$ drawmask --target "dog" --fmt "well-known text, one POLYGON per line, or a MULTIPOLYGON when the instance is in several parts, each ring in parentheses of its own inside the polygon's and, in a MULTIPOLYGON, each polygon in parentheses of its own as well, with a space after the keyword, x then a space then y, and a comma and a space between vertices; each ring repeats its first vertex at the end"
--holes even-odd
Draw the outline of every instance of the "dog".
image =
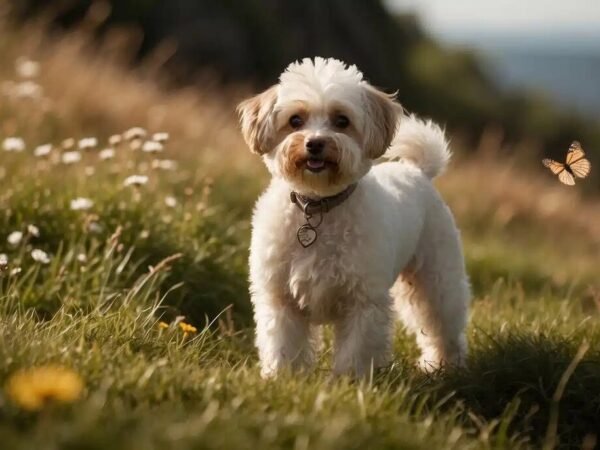
POLYGON ((253 215, 249 268, 251 300, 253 304, 257 346, 263 378, 275 377, 281 370, 306 371, 315 363, 323 324, 334 325, 333 374, 363 377, 391 361, 394 324, 397 317, 415 334, 421 354, 418 365, 425 370, 435 370, 445 365, 464 365, 467 352, 466 331, 470 294, 459 232, 452 215, 430 181, 446 167, 451 154, 441 127, 406 114, 395 98, 371 86, 357 68, 337 60, 317 57, 293 63, 282 73, 277 84, 238 105, 242 134, 251 151, 261 156, 273 179, 256 203, 253 215))

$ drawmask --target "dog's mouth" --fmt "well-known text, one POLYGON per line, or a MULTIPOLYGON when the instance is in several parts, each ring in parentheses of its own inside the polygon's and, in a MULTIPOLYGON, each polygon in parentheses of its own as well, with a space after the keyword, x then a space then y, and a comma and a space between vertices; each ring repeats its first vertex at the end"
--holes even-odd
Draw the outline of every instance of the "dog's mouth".
POLYGON ((297 162, 297 167, 303 167, 307 170, 313 173, 318 173, 323 171, 328 168, 332 168, 338 165, 334 161, 330 161, 326 159, 317 157, 310 157, 297 162))

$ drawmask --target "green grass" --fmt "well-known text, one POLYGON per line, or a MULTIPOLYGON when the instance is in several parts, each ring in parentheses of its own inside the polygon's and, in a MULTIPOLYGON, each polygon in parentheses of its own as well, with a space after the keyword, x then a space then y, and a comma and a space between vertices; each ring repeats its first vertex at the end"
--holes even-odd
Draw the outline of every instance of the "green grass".
MULTIPOLYGON (((247 205, 229 208, 225 195, 207 200, 203 177, 186 182, 194 188, 185 195, 175 174, 153 173, 151 182, 137 191, 121 186, 122 177, 99 165, 93 177, 82 175, 82 165, 68 168, 36 163, 32 156, 10 155, 10 173, 4 181, 12 189, 3 195, 0 237, 33 223, 40 228, 40 237, 28 236, 15 248, 6 246, 10 264, 0 280, 0 381, 22 368, 53 363, 71 367, 83 377, 86 387, 83 399, 71 405, 55 405, 36 413, 23 411, 4 394, 0 401, 0 437, 8 448, 204 448, 534 448, 543 444, 549 424, 551 399, 564 372, 584 338, 593 345, 575 371, 559 404, 558 435, 563 448, 578 448, 588 434, 600 429, 600 326, 581 296, 585 283, 563 286, 549 282, 552 262, 542 247, 526 253, 513 252, 500 233, 495 240, 466 235, 468 262, 478 294, 469 331, 471 356, 468 368, 430 375, 421 374, 413 368, 417 350, 411 337, 398 330, 395 363, 364 382, 329 379, 329 345, 315 373, 303 378, 287 374, 275 381, 260 380, 250 327, 245 264, 248 242, 247 205), (172 321, 182 311, 201 330, 191 341, 174 327, 161 331, 157 320, 172 321), (93 211, 70 211, 69 199, 77 195, 95 199, 93 211), (35 246, 51 254, 50 265, 35 263, 28 254, 35 246), (182 256, 154 274, 147 268, 174 253, 182 256), (167 207, 162 199, 173 192, 179 200, 177 208, 167 207), (209 326, 204 325, 231 304, 234 315, 223 314, 209 326), (103 227, 94 234, 86 225, 91 219, 103 227), (35 178, 22 176, 37 164, 35 178), (16 265, 23 269, 17 276, 8 274, 16 265), (85 253, 85 263, 76 257, 85 253)), ((239 180, 218 181, 215 190, 225 192, 239 180)))
MULTIPOLYGON (((85 153, 83 161, 72 166, 31 156, 31 147, 49 140, 57 143, 68 136, 66 130, 92 130, 90 117, 97 113, 98 133, 122 131, 112 116, 86 109, 84 118, 52 114, 30 125, 27 105, 0 104, 0 140, 17 131, 28 139, 29 149, 21 154, 0 152, 0 252, 8 255, 9 265, 0 272, 0 441, 5 449, 211 449, 232 448, 267 449, 485 449, 576 448, 592 448, 593 436, 600 428, 600 335, 597 267, 600 262, 597 243, 583 233, 546 233, 551 224, 521 217, 517 226, 501 226, 464 206, 457 220, 464 231, 465 249, 475 294, 468 336, 471 351, 468 367, 425 375, 413 367, 418 353, 414 339, 397 329, 394 363, 362 381, 330 378, 331 333, 327 331, 324 352, 315 371, 307 375, 282 374, 276 381, 261 380, 253 343, 246 263, 252 202, 266 181, 265 174, 243 164, 224 171, 240 155, 223 147, 197 149, 197 140, 211 140, 211 133, 174 140, 160 156, 178 160, 177 171, 151 170, 152 156, 121 148, 115 161, 99 162, 96 149, 85 153), (86 386, 80 399, 70 404, 50 403, 40 411, 27 411, 9 396, 4 384, 19 370, 48 364, 66 365, 81 376, 86 386), (557 387, 584 340, 591 346, 567 381, 562 398, 553 400, 557 387), (123 186, 123 180, 134 172, 147 174, 151 181, 138 189, 123 186), (75 197, 90 197, 95 203, 89 211, 71 211, 69 203, 75 197), (182 318, 198 327, 198 334, 185 337, 175 323, 182 318), (42 249, 50 255, 49 265, 33 261, 31 250, 42 249), (6 236, 20 230, 25 236, 17 246, 8 245, 6 236), (27 232, 28 224, 39 227, 39 237, 27 232), (177 199, 174 208, 164 203, 168 195, 177 199), (168 329, 159 327, 159 320, 172 323, 168 329)), ((448 202, 464 201, 472 190, 467 177, 448 202)), ((234 124, 228 124, 234 136, 227 141, 240 143, 234 124)), ((484 187, 472 195, 485 203, 484 187)))

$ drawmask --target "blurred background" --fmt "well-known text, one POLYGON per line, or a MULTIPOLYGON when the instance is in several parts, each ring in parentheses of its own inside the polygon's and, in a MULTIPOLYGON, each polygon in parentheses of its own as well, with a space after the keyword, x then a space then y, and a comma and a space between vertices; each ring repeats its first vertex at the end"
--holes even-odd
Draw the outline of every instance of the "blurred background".
MULTIPOLYGON (((126 44, 131 65, 153 60, 166 81, 173 86, 213 83, 230 86, 243 83, 251 90, 271 85, 289 62, 307 56, 332 56, 358 65, 372 83, 390 91, 398 91, 400 100, 408 110, 431 117, 444 123, 467 150, 475 148, 483 138, 492 137, 503 150, 539 157, 544 154, 562 159, 572 139, 579 139, 590 154, 600 154, 600 3, 592 0, 575 0, 564 2, 501 0, 484 5, 474 0, 447 2, 436 0, 308 0, 301 2, 238 0, 234 1, 190 0, 122 0, 110 2, 93 2, 89 0, 20 0, 8 2, 11 20, 17 24, 40 17, 48 24, 48 34, 87 27, 99 43, 126 44)), ((599 185, 595 173, 583 189, 592 190, 599 185)))

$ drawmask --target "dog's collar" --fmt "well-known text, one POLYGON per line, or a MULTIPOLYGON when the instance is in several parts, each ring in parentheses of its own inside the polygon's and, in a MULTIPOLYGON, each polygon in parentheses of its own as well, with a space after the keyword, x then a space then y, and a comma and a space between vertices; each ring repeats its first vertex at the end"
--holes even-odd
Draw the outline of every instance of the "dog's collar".
POLYGON ((324 197, 318 199, 314 199, 300 194, 296 192, 292 191, 290 195, 291 202, 295 204, 305 215, 313 215, 316 213, 326 213, 347 200, 357 187, 357 183, 353 183, 344 190, 332 196, 324 197))
POLYGON ((323 220, 323 215, 342 203, 347 200, 357 187, 357 183, 353 183, 341 192, 332 196, 315 199, 302 195, 292 191, 290 195, 291 202, 297 206, 303 213, 306 223, 299 227, 297 234, 297 238, 299 242, 304 248, 308 247, 314 243, 318 237, 317 230, 323 220), (316 219, 311 221, 315 215, 319 216, 316 219))

